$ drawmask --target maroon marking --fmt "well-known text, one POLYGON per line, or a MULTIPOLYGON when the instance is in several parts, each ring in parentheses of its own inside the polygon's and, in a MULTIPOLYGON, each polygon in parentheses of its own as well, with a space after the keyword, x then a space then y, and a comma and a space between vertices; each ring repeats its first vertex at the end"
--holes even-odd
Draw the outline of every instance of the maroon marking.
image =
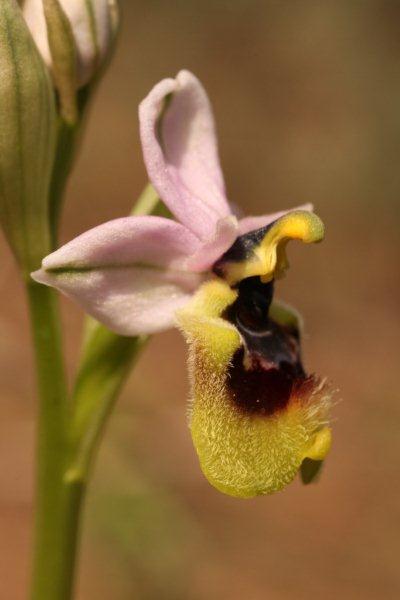
POLYGON ((253 355, 251 359, 251 369, 246 369, 243 364, 244 356, 244 349, 240 348, 235 354, 228 371, 227 380, 227 387, 229 395, 234 404, 242 413, 250 415, 271 416, 285 409, 294 397, 301 401, 308 397, 315 385, 315 378, 303 375, 294 375, 291 365, 286 365, 281 363, 279 367, 266 368, 265 362, 253 355))

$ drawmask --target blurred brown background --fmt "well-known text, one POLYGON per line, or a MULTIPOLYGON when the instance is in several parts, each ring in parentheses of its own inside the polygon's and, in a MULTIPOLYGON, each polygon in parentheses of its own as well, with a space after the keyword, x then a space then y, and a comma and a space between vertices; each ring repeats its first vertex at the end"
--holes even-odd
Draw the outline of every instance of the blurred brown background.
MULTIPOLYGON (((137 106, 155 82, 185 67, 199 75, 213 101, 218 127, 221 153, 230 199, 253 215, 312 201, 327 225, 326 242, 316 247, 290 246, 292 269, 277 291, 301 310, 306 320, 305 353, 309 369, 328 376, 340 390, 341 403, 335 408, 334 445, 319 485, 304 488, 297 482, 275 496, 244 501, 222 496, 207 484, 198 467, 185 420, 187 385, 184 342, 176 331, 154 337, 125 388, 105 438, 88 498, 78 593, 79 600, 141 599, 192 600, 304 600, 313 597, 372 600, 400 598, 399 549, 400 502, 399 454, 400 450, 399 346, 400 48, 400 3, 394 0, 321 0, 317 1, 125 0, 123 30, 115 59, 100 89, 91 114, 87 135, 68 193, 63 230, 63 241, 96 224, 127 213, 146 180, 138 137, 137 106)), ((28 582, 32 508, 35 394, 25 305, 19 280, 6 246, 1 240, 0 313, 0 477, 0 597, 9 600, 25 599, 28 582)), ((75 365, 82 314, 73 304, 63 302, 70 372, 75 365)))

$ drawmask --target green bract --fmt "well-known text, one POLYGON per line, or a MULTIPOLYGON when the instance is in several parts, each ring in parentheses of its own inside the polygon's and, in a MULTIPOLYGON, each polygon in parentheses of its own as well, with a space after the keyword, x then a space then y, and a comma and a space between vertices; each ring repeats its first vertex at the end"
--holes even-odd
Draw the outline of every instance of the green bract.
POLYGON ((48 224, 48 191, 53 162, 56 124, 53 88, 46 68, 40 56, 15 0, 1 0, 0 6, 0 219, 7 239, 17 259, 24 271, 28 273, 37 266, 50 247, 48 224))

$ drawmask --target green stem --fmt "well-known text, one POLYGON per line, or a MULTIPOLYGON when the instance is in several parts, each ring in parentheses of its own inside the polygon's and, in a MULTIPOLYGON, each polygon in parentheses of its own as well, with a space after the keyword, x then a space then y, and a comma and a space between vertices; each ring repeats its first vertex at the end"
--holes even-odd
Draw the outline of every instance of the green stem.
MULTIPOLYGON (((79 132, 79 124, 71 125, 66 122, 60 117, 58 117, 58 122, 57 143, 52 176, 50 187, 50 196, 51 200, 50 207, 50 228, 54 238, 56 238, 58 227, 59 219, 62 207, 62 201, 68 177, 72 167, 77 150, 76 145, 76 139, 79 132)), ((53 239, 54 246, 57 240, 53 239)))
POLYGON ((65 480, 66 461, 68 454, 67 423, 68 415, 67 392, 63 365, 59 316, 56 295, 51 289, 31 281, 27 283, 27 289, 35 350, 40 402, 39 407, 37 454, 38 460, 34 560, 34 570, 32 586, 32 600, 67 600, 71 597, 80 505, 84 488, 65 480))
POLYGON ((78 153, 86 122, 89 105, 90 100, 95 87, 94 82, 79 90, 77 94, 77 98, 79 113, 78 120, 74 123, 69 123, 64 120, 62 116, 58 115, 57 132, 57 141, 49 193, 50 203, 49 208, 50 230, 52 233, 52 242, 56 247, 58 228, 67 181, 74 165, 75 160, 78 153))

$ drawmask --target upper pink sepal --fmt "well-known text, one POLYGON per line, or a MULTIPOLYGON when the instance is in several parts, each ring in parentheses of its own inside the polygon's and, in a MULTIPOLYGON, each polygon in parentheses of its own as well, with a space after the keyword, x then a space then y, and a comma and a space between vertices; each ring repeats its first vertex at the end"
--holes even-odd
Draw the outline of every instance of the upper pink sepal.
POLYGON ((166 79, 157 84, 142 102, 139 108, 140 129, 144 158, 150 180, 162 199, 177 219, 187 227, 201 240, 209 240, 214 234, 217 222, 231 213, 226 199, 224 182, 219 160, 214 120, 209 100, 203 87, 197 78, 188 71, 180 71, 175 79, 166 79))
POLYGON ((79 236, 44 259, 40 270, 31 275, 36 281, 56 288, 79 303, 87 312, 117 333, 124 335, 134 335, 158 332, 174 326, 174 312, 184 305, 201 281, 201 276, 189 271, 186 265, 188 255, 196 251, 199 246, 197 238, 181 224, 159 217, 146 216, 121 218, 101 225, 79 236))

